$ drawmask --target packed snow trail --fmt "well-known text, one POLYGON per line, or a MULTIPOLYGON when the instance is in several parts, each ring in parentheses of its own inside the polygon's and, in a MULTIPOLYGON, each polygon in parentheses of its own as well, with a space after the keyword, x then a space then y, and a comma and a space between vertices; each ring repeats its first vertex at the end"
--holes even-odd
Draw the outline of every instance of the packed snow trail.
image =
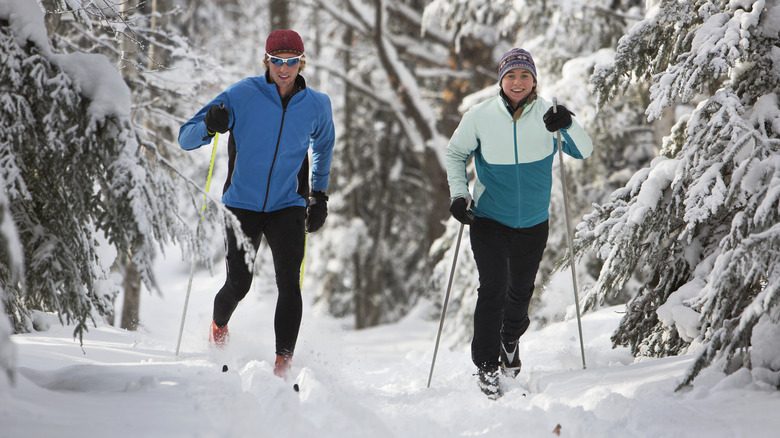
MULTIPOLYGON (((272 362, 235 344, 224 351, 186 351, 174 360, 172 345, 164 346, 144 332, 132 333, 105 326, 90 330, 82 348, 71 338, 71 329, 56 325, 46 332, 13 337, 19 348, 20 370, 16 385, 0 398, 0 437, 56 436, 64 438, 103 437, 106 430, 116 430, 115 437, 248 437, 252 436, 325 437, 399 437, 514 436, 523 431, 523 436, 548 436, 560 424, 561 436, 644 437, 701 436, 738 437, 746 430, 759 431, 754 436, 766 436, 780 424, 775 417, 780 401, 775 390, 739 387, 740 378, 687 393, 672 392, 692 357, 683 357, 624 364, 626 353, 589 342, 591 369, 562 368, 562 361, 578 362, 576 341, 572 343, 570 324, 555 325, 529 335, 523 353, 525 370, 516 381, 508 381, 505 396, 490 402, 477 387, 466 351, 442 350, 440 367, 429 390, 425 386, 434 324, 413 318, 392 326, 329 334, 327 328, 336 329, 342 322, 324 319, 297 356, 292 370, 301 386, 299 394, 291 390, 291 383, 274 376, 272 362), (220 371, 224 362, 229 371, 220 371)), ((612 308, 584 318, 586 333, 594 334, 617 321, 612 308)))
POLYGON ((780 428, 780 392, 756 385, 744 369, 725 379, 714 371, 704 372, 694 390, 673 392, 694 356, 635 361, 625 349, 612 349, 609 337, 620 319, 619 308, 605 309, 582 317, 588 369, 582 370, 575 320, 529 330, 519 345, 524 368, 516 381, 505 381, 505 396, 492 402, 478 388, 467 346, 453 349, 442 343, 430 389, 426 387, 438 321, 425 317, 436 311, 423 305, 398 323, 358 331, 351 329, 352 320, 334 319, 307 305, 289 382, 273 376, 273 329, 274 285, 259 282, 239 307, 230 323, 231 341, 225 350, 210 349, 206 341, 213 297, 221 278, 197 279, 180 356, 174 356, 180 312, 187 279, 187 265, 162 276, 167 296, 145 295, 141 310, 142 328, 132 333, 102 324, 85 334, 83 348, 72 336, 72 328, 53 323, 48 331, 13 336, 19 359, 16 385, 0 393, 0 438, 51 436, 66 438, 116 437, 215 437, 308 437, 336 438, 393 437, 439 437, 552 436, 556 428, 563 437, 770 437, 780 428), (299 383, 300 392, 292 391, 292 384, 299 383))

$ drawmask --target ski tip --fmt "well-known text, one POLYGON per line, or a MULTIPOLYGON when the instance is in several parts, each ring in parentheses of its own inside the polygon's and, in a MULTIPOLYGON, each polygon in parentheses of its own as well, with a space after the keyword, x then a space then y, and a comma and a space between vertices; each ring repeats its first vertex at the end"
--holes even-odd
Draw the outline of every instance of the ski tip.
POLYGON ((224 364, 222 368, 222 371, 223 373, 228 371, 228 367, 227 364, 224 364))
POLYGON ((300 390, 299 386, 296 382, 293 386, 293 390, 296 392, 299 392, 300 390))

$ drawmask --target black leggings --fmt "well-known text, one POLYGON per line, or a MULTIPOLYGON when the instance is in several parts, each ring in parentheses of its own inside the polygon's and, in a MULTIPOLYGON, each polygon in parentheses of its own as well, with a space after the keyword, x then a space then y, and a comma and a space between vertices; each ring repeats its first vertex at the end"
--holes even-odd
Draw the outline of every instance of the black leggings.
POLYGON ((498 366, 501 340, 509 341, 518 339, 526 331, 530 324, 528 309, 534 290, 534 282, 547 241, 548 233, 548 221, 526 228, 513 229, 490 219, 480 218, 471 226, 470 233, 471 245, 479 275, 478 296, 474 316, 474 335, 471 346, 473 363, 482 369, 491 370, 498 366))
MULTIPOLYGON (((302 316, 302 301, 300 287, 300 270, 303 259, 305 240, 305 207, 291 207, 276 211, 264 213, 229 207, 239 220, 242 229, 256 250, 260 243, 261 237, 264 235, 272 254, 278 292, 274 323, 276 339, 276 354, 292 355, 296 344, 302 316)), ((238 304, 247 294, 251 286, 253 273, 245 262, 245 253, 237 247, 237 241, 232 229, 229 225, 226 229, 227 237, 226 241, 227 253, 226 261, 227 273, 225 283, 214 299, 213 321, 220 327, 226 325, 238 304)))

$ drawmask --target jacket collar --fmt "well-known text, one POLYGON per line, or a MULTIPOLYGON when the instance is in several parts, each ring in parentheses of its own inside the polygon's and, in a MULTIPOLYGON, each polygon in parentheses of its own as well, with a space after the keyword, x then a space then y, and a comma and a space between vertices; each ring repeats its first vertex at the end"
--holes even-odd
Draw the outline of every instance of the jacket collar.
POLYGON ((519 102, 517 108, 513 108, 508 98, 505 94, 501 88, 499 92, 500 99, 504 107, 513 121, 517 121, 523 113, 526 108, 532 105, 538 96, 536 92, 536 87, 531 92, 526 98, 519 102))
MULTIPOLYGON (((293 90, 291 94, 287 96, 289 98, 301 91, 307 88, 306 82, 304 77, 299 74, 296 79, 293 90)), ((275 89, 277 87, 270 78, 269 72, 267 70, 264 75, 266 84, 273 85, 275 89)))

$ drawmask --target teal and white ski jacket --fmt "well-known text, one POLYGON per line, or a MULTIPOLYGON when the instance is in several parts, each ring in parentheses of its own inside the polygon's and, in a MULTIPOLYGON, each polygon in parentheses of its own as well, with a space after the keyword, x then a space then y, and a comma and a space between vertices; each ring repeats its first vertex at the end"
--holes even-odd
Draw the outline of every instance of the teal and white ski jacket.
POLYGON ((278 93, 276 85, 268 80, 266 74, 244 79, 230 86, 204 107, 180 128, 178 139, 181 149, 192 150, 211 142, 212 137, 208 135, 204 117, 211 106, 223 103, 230 113, 230 136, 228 144, 229 160, 229 173, 222 200, 226 206, 262 212, 274 211, 293 206, 306 206, 306 200, 298 191, 298 174, 311 146, 312 151, 311 188, 316 191, 325 191, 328 186, 335 136, 330 98, 324 94, 307 87, 303 78, 299 75, 296 83, 300 90, 291 97, 285 107, 278 93))
MULTIPOLYGON (((451 198, 470 197, 466 166, 467 159, 473 154, 477 177, 474 183, 473 196, 474 204, 473 213, 478 217, 490 218, 512 228, 527 228, 538 224, 548 219, 552 179, 552 163, 557 150, 556 134, 546 130, 542 117, 552 104, 539 97, 528 105, 515 123, 502 97, 497 96, 471 108, 465 113, 446 150, 446 165, 451 198)), ((563 152, 577 159, 587 158, 593 151, 592 141, 575 120, 567 129, 561 130, 563 152)))

